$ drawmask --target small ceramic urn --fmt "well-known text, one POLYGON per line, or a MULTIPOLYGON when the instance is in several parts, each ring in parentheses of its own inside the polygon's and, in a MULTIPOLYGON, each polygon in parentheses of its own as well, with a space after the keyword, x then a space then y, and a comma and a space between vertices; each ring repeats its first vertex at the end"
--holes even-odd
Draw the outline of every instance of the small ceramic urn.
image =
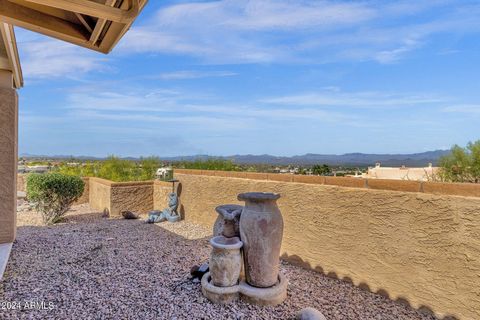
POLYGON ((242 260, 240 250, 243 244, 238 237, 227 238, 223 236, 217 236, 209 240, 213 248, 210 257, 209 265, 211 278, 214 285, 220 287, 228 287, 237 285, 239 280, 242 260))
POLYGON ((243 253, 246 282, 250 285, 255 287, 266 288, 276 285, 278 281, 279 267, 279 258, 283 234, 283 219, 280 211, 275 201, 280 198, 280 194, 270 193, 251 192, 253 193, 243 193, 238 195, 238 200, 246 202, 240 218, 240 234, 243 244, 243 253))
POLYGON ((216 236, 222 235, 226 237, 239 237, 239 221, 243 206, 232 204, 225 205, 221 205, 216 207, 215 209, 218 214, 216 221, 215 221, 213 233, 215 237, 216 236))

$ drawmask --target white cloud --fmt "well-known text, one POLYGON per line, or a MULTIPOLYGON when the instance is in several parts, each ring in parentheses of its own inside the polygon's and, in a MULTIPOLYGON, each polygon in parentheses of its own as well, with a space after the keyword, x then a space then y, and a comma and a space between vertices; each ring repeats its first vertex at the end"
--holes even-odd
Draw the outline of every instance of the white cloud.
POLYGON ((79 78, 84 74, 96 70, 105 70, 105 66, 106 56, 88 50, 62 41, 35 34, 29 31, 17 28, 16 32, 21 58, 23 73, 27 79, 64 78, 79 78))
POLYGON ((442 112, 458 113, 462 113, 472 115, 480 115, 480 104, 459 104, 461 105, 456 105, 450 106, 443 108, 442 112))
POLYGON ((347 113, 320 108, 316 105, 299 107, 293 109, 289 106, 271 105, 262 101, 251 101, 244 104, 224 101, 218 97, 207 97, 197 93, 177 91, 161 88, 150 90, 143 89, 118 91, 109 90, 91 91, 88 86, 84 88, 77 88, 68 93, 66 109, 69 115, 80 121, 105 120, 116 122, 151 123, 158 123, 161 127, 165 124, 183 126, 189 123, 189 130, 210 131, 227 130, 235 128, 242 130, 248 129, 247 125, 258 125, 264 123, 264 119, 268 118, 270 122, 280 122, 301 120, 311 122, 348 123, 356 126, 361 123, 361 117, 347 113))
POLYGON ((324 90, 318 92, 267 98, 261 101, 270 104, 297 106, 316 106, 331 107, 336 106, 369 108, 374 107, 399 107, 406 106, 429 105, 445 101, 446 98, 432 95, 417 95, 399 94, 375 92, 343 92, 338 89, 336 90, 324 90))
POLYGON ((145 25, 133 28, 120 45, 120 50, 128 52, 155 52, 187 54, 203 58, 208 61, 217 63, 230 62, 270 62, 291 59, 288 42, 273 44, 269 38, 274 36, 268 33, 279 30, 284 38, 291 36, 291 32, 312 32, 319 28, 326 29, 352 25, 369 19, 373 17, 375 11, 362 4, 348 3, 336 3, 325 1, 279 1, 265 0, 245 1, 225 0, 216 2, 187 3, 170 6, 162 9, 145 25))
POLYGON ((161 25, 167 26, 176 25, 183 20, 187 20, 187 23, 195 20, 198 25, 206 24, 216 28, 229 28, 239 30, 283 30, 318 27, 328 27, 353 24, 370 19, 377 14, 374 10, 361 3, 342 3, 327 1, 290 1, 268 0, 253 0, 245 1, 226 0, 222 1, 199 3, 186 3, 172 6, 160 11, 156 16, 161 25))
POLYGON ((202 78, 223 77, 227 77, 236 76, 237 73, 225 71, 216 71, 206 72, 190 70, 183 70, 179 71, 163 73, 156 76, 150 77, 155 79, 170 80, 179 80, 198 79, 202 78))
POLYGON ((162 8, 146 23, 131 30, 120 45, 120 52, 155 52, 171 54, 183 54, 200 58, 203 62, 215 64, 234 63, 271 63, 284 62, 325 63, 342 60, 351 60, 358 61, 372 60, 382 63, 392 63, 400 60, 413 51, 424 46, 430 36, 439 33, 455 33, 480 32, 480 24, 478 17, 480 6, 473 3, 446 0, 425 2, 413 1, 370 1, 364 2, 265 0, 224 0, 218 1, 183 3, 162 8), (410 18, 437 10, 439 13, 417 19, 410 18))

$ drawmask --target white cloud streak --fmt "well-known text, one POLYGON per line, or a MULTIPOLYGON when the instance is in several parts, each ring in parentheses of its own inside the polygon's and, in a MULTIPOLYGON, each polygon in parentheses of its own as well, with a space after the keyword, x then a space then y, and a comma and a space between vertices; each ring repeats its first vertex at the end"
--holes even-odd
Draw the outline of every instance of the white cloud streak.
POLYGON ((345 107, 378 108, 386 108, 412 106, 431 105, 437 103, 444 102, 447 98, 430 95, 416 95, 383 93, 379 92, 348 92, 327 90, 318 92, 269 98, 260 101, 265 103, 282 105, 297 106, 302 106, 345 107))
POLYGON ((480 104, 461 104, 459 105, 454 105, 443 108, 442 112, 455 113, 459 113, 478 116, 480 115, 480 104))
POLYGON ((156 76, 152 76, 151 79, 172 80, 185 80, 205 78, 230 77, 235 76, 238 74, 237 73, 225 71, 215 71, 207 72, 203 71, 187 70, 181 70, 179 71, 162 73, 156 76))
POLYGON ((132 29, 120 46, 122 52, 155 52, 171 54, 182 54, 200 58, 204 62, 213 64, 236 63, 280 63, 284 62, 309 63, 325 63, 342 60, 359 61, 372 60, 385 64, 397 62, 413 51, 423 47, 430 36, 440 33, 452 33, 459 34, 480 32, 480 23, 478 17, 480 6, 472 2, 446 1, 419 2, 415 1, 370 1, 364 2, 261 0, 224 0, 218 1, 185 3, 163 7, 146 23, 132 29), (441 12, 426 19, 408 19, 414 16, 437 9, 441 12))
POLYGON ((19 44, 23 71, 27 79, 66 78, 79 78, 86 73, 96 70, 103 71, 107 69, 105 65, 106 60, 106 56, 79 47, 65 42, 45 37, 17 28, 16 33, 19 44))

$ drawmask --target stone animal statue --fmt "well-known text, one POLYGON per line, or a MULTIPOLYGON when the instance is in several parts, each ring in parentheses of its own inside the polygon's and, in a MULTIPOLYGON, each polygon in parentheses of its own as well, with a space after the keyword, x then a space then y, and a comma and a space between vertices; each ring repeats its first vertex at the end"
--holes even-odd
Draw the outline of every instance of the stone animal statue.
POLYGON ((167 220, 170 222, 175 222, 180 220, 181 218, 177 211, 178 207, 178 197, 176 193, 170 193, 168 197, 169 201, 168 202, 168 208, 161 211, 155 210, 149 212, 149 216, 146 222, 149 223, 157 223, 162 222, 167 220))

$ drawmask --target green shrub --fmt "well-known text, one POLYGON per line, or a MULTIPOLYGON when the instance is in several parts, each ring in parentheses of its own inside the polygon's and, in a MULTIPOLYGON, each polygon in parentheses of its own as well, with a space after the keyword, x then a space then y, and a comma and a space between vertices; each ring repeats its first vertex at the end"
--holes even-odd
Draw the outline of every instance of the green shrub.
POLYGON ((439 160, 440 168, 440 175, 443 181, 479 183, 480 181, 480 140, 468 143, 465 148, 456 145, 451 148, 451 153, 443 157, 439 160))
POLYGON ((157 169, 158 169, 163 165, 158 157, 155 157, 151 156, 153 157, 141 158, 139 167, 139 171, 140 171, 137 175, 137 180, 142 181, 154 180, 156 176, 157 169))
POLYGON ((200 160, 200 159, 192 162, 188 161, 182 161, 177 163, 176 168, 189 169, 211 170, 226 171, 236 171, 240 169, 235 164, 232 160, 222 159, 214 159, 200 160))
POLYGON ((134 175, 135 167, 135 163, 128 160, 124 160, 114 156, 111 156, 101 163, 101 166, 98 171, 98 177, 109 180, 117 182, 132 181, 136 180, 134 175))
POLYGON ((46 174, 30 174, 27 178, 27 197, 34 205, 37 211, 41 213, 45 224, 51 224, 59 222, 75 201, 83 194, 84 188, 84 183, 81 178, 74 176, 57 173, 48 173, 46 174))

